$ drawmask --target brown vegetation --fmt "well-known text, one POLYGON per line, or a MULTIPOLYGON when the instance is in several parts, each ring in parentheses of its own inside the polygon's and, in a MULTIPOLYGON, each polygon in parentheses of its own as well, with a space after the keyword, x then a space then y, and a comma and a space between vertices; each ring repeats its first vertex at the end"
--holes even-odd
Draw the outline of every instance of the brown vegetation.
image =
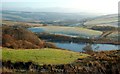
POLYGON ((20 27, 16 27, 12 26, 12 27, 3 26, 2 33, 2 46, 5 47, 17 49, 18 48, 24 48, 28 49, 35 48, 42 48, 47 47, 51 45, 51 47, 55 47, 53 44, 49 43, 46 44, 45 42, 41 40, 33 33, 25 29, 20 27))
POLYGON ((120 74, 120 52, 119 50, 116 50, 112 51, 106 51, 96 52, 92 54, 86 58, 80 59, 79 58, 74 62, 70 64, 66 64, 54 65, 51 64, 47 65, 43 64, 45 65, 37 65, 32 62, 19 62, 13 63, 10 61, 3 61, 3 71, 7 72, 26 72, 30 73, 29 72, 35 73, 54 74, 58 74, 56 73, 63 74, 120 74), (6 70, 7 68, 7 71, 6 70))

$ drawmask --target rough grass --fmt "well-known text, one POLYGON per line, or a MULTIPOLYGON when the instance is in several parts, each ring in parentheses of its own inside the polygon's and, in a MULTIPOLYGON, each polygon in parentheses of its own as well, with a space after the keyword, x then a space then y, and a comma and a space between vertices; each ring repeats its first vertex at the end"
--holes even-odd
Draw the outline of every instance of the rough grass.
POLYGON ((81 53, 65 50, 53 49, 47 48, 38 50, 40 49, 38 49, 20 50, 21 49, 17 50, 5 48, 3 48, 2 53, 2 60, 7 61, 7 60, 11 60, 13 63, 16 62, 20 61, 22 62, 26 62, 31 61, 38 64, 42 65, 43 64, 65 64, 70 63, 74 61, 78 58, 83 58, 89 55, 85 54, 79 54, 81 53))

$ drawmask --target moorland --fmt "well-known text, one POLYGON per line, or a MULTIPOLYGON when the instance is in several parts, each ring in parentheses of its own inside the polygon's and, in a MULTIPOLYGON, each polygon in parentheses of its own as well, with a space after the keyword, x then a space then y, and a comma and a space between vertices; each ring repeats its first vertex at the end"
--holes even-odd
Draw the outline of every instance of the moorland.
POLYGON ((119 60, 120 62, 119 37, 119 28, 117 25, 117 14, 112 15, 100 16, 96 17, 76 15, 74 14, 67 14, 59 13, 59 17, 58 15, 57 17, 58 13, 40 13, 12 11, 3 11, 2 14, 3 14, 2 25, 0 28, 2 31, 2 39, 1 43, 2 51, 2 59, 0 60, 2 63, 2 72, 3 74, 12 73, 35 73, 55 74, 59 73, 64 74, 77 74, 81 73, 84 74, 88 73, 95 74, 119 74, 120 72, 120 65, 119 60), (69 43, 72 47, 76 47, 73 44, 75 43, 83 46, 83 48, 79 49, 75 48, 78 50, 82 50, 80 52, 76 51, 68 49, 66 49, 67 46, 63 43, 69 43), (109 49, 111 50, 105 50, 108 48, 106 47, 103 49, 99 46, 96 47, 97 43, 102 45, 102 48, 106 43, 107 45, 114 47, 109 49), (59 43, 63 44, 62 47, 60 47, 55 44, 59 43), (92 47, 95 46, 95 48, 92 47))

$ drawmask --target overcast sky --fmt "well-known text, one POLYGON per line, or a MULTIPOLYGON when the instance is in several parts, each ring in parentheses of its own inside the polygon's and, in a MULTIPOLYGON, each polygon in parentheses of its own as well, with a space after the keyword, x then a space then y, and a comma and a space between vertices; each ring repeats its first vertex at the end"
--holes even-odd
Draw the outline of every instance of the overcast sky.
POLYGON ((112 14, 117 13, 118 11, 118 4, 119 0, 2 0, 3 9, 39 9, 52 8, 56 8, 56 10, 59 10, 59 8, 65 8, 75 12, 84 12, 97 13, 112 14))

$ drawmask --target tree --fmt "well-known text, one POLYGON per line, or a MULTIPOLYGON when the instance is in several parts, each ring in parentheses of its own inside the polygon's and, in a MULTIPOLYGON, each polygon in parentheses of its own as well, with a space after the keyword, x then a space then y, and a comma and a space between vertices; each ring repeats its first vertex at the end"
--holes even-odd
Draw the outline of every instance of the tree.
POLYGON ((88 53, 92 53, 93 51, 91 44, 87 44, 83 49, 84 52, 88 53))

